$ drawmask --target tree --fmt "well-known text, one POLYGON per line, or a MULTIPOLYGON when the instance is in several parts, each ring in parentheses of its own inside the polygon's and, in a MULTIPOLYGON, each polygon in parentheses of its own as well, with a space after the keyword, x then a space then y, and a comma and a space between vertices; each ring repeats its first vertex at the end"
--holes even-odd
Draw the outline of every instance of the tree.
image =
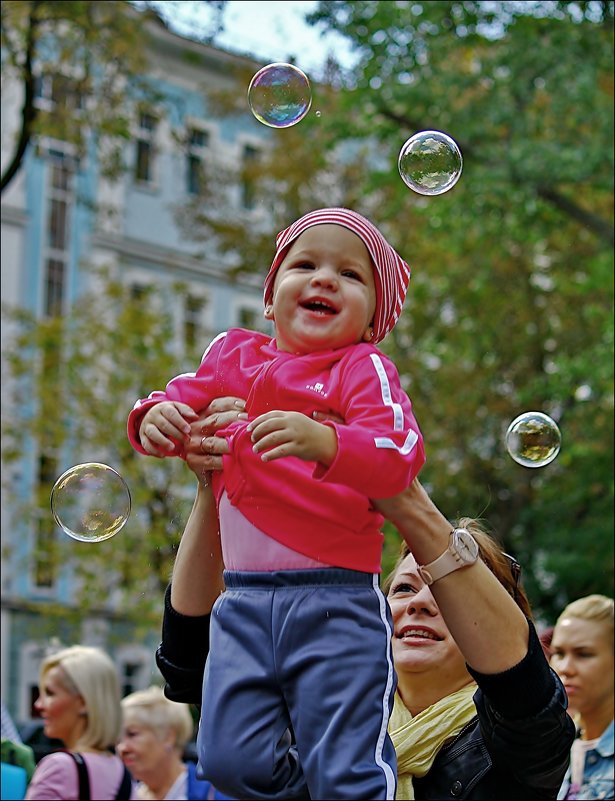
MULTIPOLYGON (((119 0, 7 0, 1 4, 2 81, 16 81, 21 87, 23 102, 14 150, 1 177, 1 191, 7 188, 18 172, 33 138, 43 135, 72 143, 79 154, 83 154, 90 135, 108 147, 98 147, 99 156, 105 153, 102 169, 103 174, 114 176, 121 170, 121 152, 123 143, 130 138, 130 123, 133 104, 126 101, 156 97, 155 91, 142 77, 146 62, 147 28, 143 20, 164 24, 155 9, 157 3, 140 3, 143 13, 134 12, 132 4, 119 0), (46 92, 49 108, 37 102, 37 90, 46 92)), ((219 15, 214 17, 215 29, 219 29, 219 16, 224 6, 224 0, 203 0, 193 5, 212 5, 219 15)))
POLYGON ((565 601, 593 590, 613 593, 613 414, 613 263, 613 3, 441 3, 323 2, 313 17, 346 34, 355 43, 361 59, 341 92, 341 136, 376 140, 380 168, 366 173, 363 188, 415 268, 407 310, 392 340, 392 354, 410 382, 409 389, 425 433, 428 458, 425 476, 448 513, 485 514, 507 546, 527 567, 525 580, 539 612, 552 617, 565 601), (396 154, 408 135, 428 127, 445 130, 460 143, 466 164, 459 185, 443 197, 425 199, 411 195, 396 175, 396 154), (503 450, 503 431, 517 414, 533 407, 549 412, 560 424, 563 435, 562 454, 549 468, 538 470, 517 467, 503 450))
MULTIPOLYGON (((255 202, 271 212, 250 224, 226 205, 227 173, 213 169, 205 175, 207 192, 177 214, 197 249, 202 240, 234 255, 237 274, 265 270, 271 260, 275 231, 315 205, 348 205, 374 219, 414 269, 405 311, 384 347, 397 363, 425 437, 428 461, 421 477, 445 513, 487 518, 505 548, 523 563, 526 584, 537 612, 551 619, 567 600, 591 591, 613 592, 613 278, 612 243, 613 7, 611 3, 345 2, 321 3, 314 19, 345 33, 354 44, 360 63, 347 75, 332 63, 313 89, 315 111, 291 129, 270 131, 270 147, 242 173, 256 193, 255 202), (439 197, 416 196, 399 179, 396 159, 402 144, 415 130, 443 128, 460 143, 465 169, 455 189, 439 197), (506 453, 503 436, 511 419, 530 408, 545 411, 559 423, 563 437, 562 452, 550 466, 537 470, 519 467, 506 453)), ((163 338, 151 337, 138 357, 162 368, 137 388, 127 376, 126 403, 178 371, 166 361, 163 338)), ((113 409, 100 408, 85 384, 84 421, 112 420, 113 409)), ((112 359, 117 347, 111 331, 98 347, 112 359)), ((385 569, 397 548, 395 535, 388 531, 385 569)), ((135 503, 136 510, 167 501, 150 495, 135 503)), ((175 487, 175 478, 164 475, 160 486, 175 487)), ((163 513, 173 515, 174 499, 163 513)))
MULTIPOLYGON (((51 576, 59 577, 64 570, 71 570, 77 580, 72 609, 75 618, 82 619, 94 610, 107 610, 109 602, 121 618, 146 627, 159 625, 160 599, 170 578, 173 557, 194 495, 195 481, 180 459, 152 460, 135 454, 125 434, 127 413, 137 397, 143 397, 153 386, 164 386, 170 376, 197 363, 201 350, 179 356, 174 341, 174 325, 167 311, 172 298, 164 306, 150 292, 135 300, 128 289, 103 271, 68 316, 37 319, 28 313, 5 309, 4 322, 15 329, 4 355, 10 378, 5 382, 15 395, 3 416, 3 461, 7 482, 23 454, 24 443, 32 443, 45 469, 39 472, 39 482, 21 505, 17 491, 12 493, 20 523, 35 531, 41 525, 50 533, 37 557, 51 576), (86 462, 101 462, 115 468, 126 481, 132 496, 132 513, 124 528, 114 538, 98 543, 80 543, 62 534, 51 517, 50 492, 58 477, 69 467, 86 462), (30 404, 19 402, 27 383, 30 404)), ((45 613, 66 616, 66 609, 46 606, 45 613)), ((178 284, 171 293, 178 296, 186 290, 178 284)))
MULTIPOLYGON (((350 205, 376 221, 410 262, 414 272, 404 315, 384 346, 398 363, 425 435, 428 461, 422 476, 447 514, 485 516, 504 544, 524 564, 526 584, 538 613, 550 617, 568 600, 590 590, 613 593, 613 414, 613 262, 613 3, 321 2, 311 21, 342 32, 354 46, 359 64, 346 73, 329 63, 327 80, 313 85, 313 106, 321 115, 310 114, 294 128, 271 132, 271 148, 252 169, 278 229, 314 205, 350 205), (445 130, 460 143, 465 169, 456 188, 437 198, 415 195, 401 182, 396 166, 400 147, 412 133, 431 128, 445 130), (534 409, 548 412, 562 427, 563 451, 551 466, 538 470, 517 466, 504 450, 505 428, 521 412, 534 409)), ((221 216, 210 193, 183 218, 192 238, 216 236, 222 247, 235 255, 238 272, 261 269, 271 251, 274 229, 247 227, 242 220, 221 216)), ((395 537, 389 533, 387 563, 395 549, 395 537)))

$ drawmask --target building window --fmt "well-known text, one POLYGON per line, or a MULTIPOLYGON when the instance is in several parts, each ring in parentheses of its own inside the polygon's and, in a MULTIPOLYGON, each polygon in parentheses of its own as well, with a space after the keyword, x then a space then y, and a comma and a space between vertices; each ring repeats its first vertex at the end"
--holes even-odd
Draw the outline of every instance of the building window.
POLYGON ((251 210, 255 207, 256 201, 256 169, 260 154, 258 148, 250 145, 245 145, 243 151, 242 188, 242 204, 245 209, 251 210))
POLYGON ((72 159, 60 151, 49 151, 49 182, 47 212, 47 234, 44 260, 45 268, 45 277, 43 289, 43 311, 48 316, 62 315, 63 311, 69 252, 70 228, 70 220, 73 197, 73 182, 75 165, 72 159))
POLYGON ((147 288, 143 284, 133 283, 130 286, 130 296, 131 300, 137 303, 143 302, 147 295, 147 288))
POLYGON ((142 666, 136 663, 126 662, 123 665, 123 673, 122 696, 128 695, 137 690, 137 685, 135 684, 135 680, 139 675, 142 666))
POLYGON ((34 551, 33 576, 33 584, 40 589, 53 589, 57 578, 57 567, 55 553, 57 547, 55 527, 47 514, 39 518, 36 533, 36 543, 34 551))
POLYGON ((148 651, 142 646, 123 646, 116 651, 115 658, 119 673, 122 696, 125 696, 131 693, 144 688, 148 682, 150 655, 148 651))
MULTIPOLYGON (((33 563, 32 568, 34 585, 41 589, 52 589, 57 579, 57 542, 55 525, 46 508, 41 508, 35 535, 35 546, 33 552, 33 563)), ((39 495, 48 498, 57 474, 57 459, 43 454, 39 460, 38 481, 39 495)))
POLYGON ((191 129, 189 133, 188 142, 187 167, 187 190, 190 195, 198 195, 202 194, 204 190, 203 179, 203 167, 205 159, 206 151, 209 141, 209 133, 200 129, 191 129))
POLYGON ((192 348, 198 345, 202 332, 202 324, 203 312, 205 305, 205 300, 200 297, 189 295, 185 298, 184 315, 184 340, 186 348, 192 348))
POLYGON ((63 309, 65 270, 65 266, 64 261, 50 258, 46 261, 45 314, 48 316, 58 316, 62 314, 63 309))
POLYGON ((156 124, 156 119, 153 115, 143 112, 139 116, 136 137, 136 146, 135 177, 137 181, 148 183, 153 182, 154 143, 156 124))
POLYGON ((34 91, 35 105, 39 108, 50 111, 57 110, 65 110, 78 111, 84 109, 84 97, 77 80, 73 77, 57 73, 36 76, 34 84, 34 91))

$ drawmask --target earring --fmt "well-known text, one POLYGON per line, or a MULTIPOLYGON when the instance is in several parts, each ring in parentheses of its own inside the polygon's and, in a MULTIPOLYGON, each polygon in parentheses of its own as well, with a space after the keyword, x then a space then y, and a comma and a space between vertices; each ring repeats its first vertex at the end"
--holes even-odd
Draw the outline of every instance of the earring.
POLYGON ((265 318, 270 320, 273 316, 273 307, 270 303, 265 307, 264 314, 265 318))

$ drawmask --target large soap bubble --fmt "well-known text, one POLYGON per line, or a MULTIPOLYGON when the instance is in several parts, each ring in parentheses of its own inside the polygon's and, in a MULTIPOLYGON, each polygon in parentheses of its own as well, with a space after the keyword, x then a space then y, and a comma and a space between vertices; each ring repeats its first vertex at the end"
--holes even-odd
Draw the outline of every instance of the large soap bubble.
POLYGON ((74 539, 84 542, 98 542, 111 538, 120 531, 128 519, 131 509, 131 498, 129 490, 124 480, 113 468, 101 463, 83 463, 70 468, 59 477, 52 488, 51 497, 51 510, 56 521, 65 533, 74 539))
POLYGON ((253 76, 248 89, 248 100, 250 108, 255 118, 264 124, 276 128, 286 128, 296 124, 306 115, 310 108, 312 100, 310 83, 307 77, 299 68, 287 63, 272 63, 262 68, 253 76))
POLYGON ((506 446, 509 454, 516 462, 524 466, 534 468, 542 467, 553 461, 559 453, 561 445, 561 434, 557 425, 547 414, 532 411, 521 414, 511 422, 506 434, 506 446))
POLYGON ((400 151, 398 159, 398 166, 401 177, 408 187, 421 195, 439 195, 449 190, 457 183, 462 171, 463 159, 457 143, 448 135, 440 131, 428 130, 416 133, 405 142, 400 151))

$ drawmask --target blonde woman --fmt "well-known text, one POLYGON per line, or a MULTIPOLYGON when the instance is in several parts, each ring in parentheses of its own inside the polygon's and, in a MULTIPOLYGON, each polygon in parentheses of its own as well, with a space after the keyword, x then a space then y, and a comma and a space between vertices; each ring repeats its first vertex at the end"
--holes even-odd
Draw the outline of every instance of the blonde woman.
POLYGON ((46 800, 83 801, 89 798, 98 799, 130 799, 132 791, 130 777, 119 758, 112 752, 120 730, 121 718, 119 682, 115 666, 107 654, 97 648, 77 645, 57 652, 44 659, 40 668, 39 695, 35 705, 44 722, 44 732, 48 737, 59 739, 65 744, 67 751, 49 754, 39 762, 25 796, 28 801, 46 800))
POLYGON ((168 700, 160 687, 153 686, 131 694, 122 699, 123 724, 117 750, 133 777, 139 781, 136 798, 175 801, 179 799, 225 799, 208 782, 196 778, 196 764, 191 762, 185 763, 181 760, 184 749, 193 732, 193 722, 188 706, 168 700))
POLYGON ((612 799, 614 795, 614 727, 613 718, 614 696, 614 600, 605 596, 593 594, 574 601, 565 608, 556 622, 551 645, 552 654, 550 663, 561 679, 568 695, 570 712, 575 716, 579 735, 571 748, 571 765, 558 796, 561 799, 612 799))

